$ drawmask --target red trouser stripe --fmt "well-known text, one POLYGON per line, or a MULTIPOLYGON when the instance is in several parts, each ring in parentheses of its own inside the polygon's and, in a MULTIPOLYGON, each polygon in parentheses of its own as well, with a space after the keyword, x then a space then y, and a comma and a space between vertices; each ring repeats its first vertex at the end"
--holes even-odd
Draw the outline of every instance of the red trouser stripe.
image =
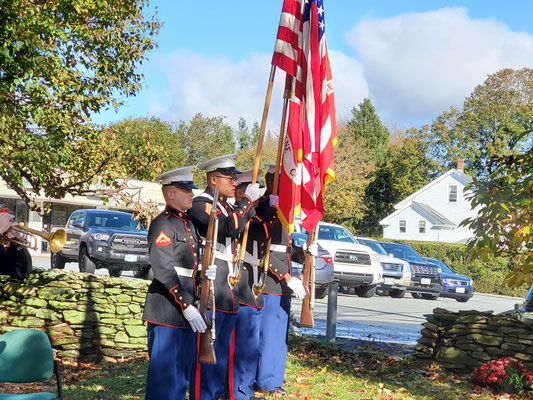
POLYGON ((201 363, 199 362, 200 342, 200 333, 197 333, 197 350, 196 367, 195 384, 195 400, 200 400, 200 390, 201 370, 201 363))
POLYGON ((228 373, 229 381, 228 383, 230 400, 235 400, 234 390, 233 385, 233 361, 234 357, 235 341, 235 328, 233 328, 232 335, 231 346, 230 346, 228 373))

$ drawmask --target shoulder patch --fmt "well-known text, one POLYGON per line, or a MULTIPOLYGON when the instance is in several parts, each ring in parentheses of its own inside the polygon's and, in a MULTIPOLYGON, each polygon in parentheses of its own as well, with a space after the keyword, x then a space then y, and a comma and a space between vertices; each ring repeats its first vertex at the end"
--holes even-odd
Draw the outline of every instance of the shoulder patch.
POLYGON ((211 213, 212 205, 211 203, 206 202, 205 205, 205 212, 208 216, 211 213))
POLYGON ((164 247, 169 245, 172 242, 170 237, 162 230, 158 236, 155 241, 155 244, 160 247, 164 247))

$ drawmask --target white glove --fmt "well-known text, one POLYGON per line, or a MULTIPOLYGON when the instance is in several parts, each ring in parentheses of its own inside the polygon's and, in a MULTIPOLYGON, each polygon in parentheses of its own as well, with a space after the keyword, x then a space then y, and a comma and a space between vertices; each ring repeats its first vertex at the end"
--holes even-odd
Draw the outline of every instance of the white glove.
POLYGON ((304 242, 302 246, 302 248, 305 252, 306 251, 314 257, 318 257, 318 245, 316 242, 311 244, 312 245, 307 246, 307 242, 304 242))
POLYGON ((304 298, 306 294, 303 284, 301 280, 295 277, 291 277, 289 281, 287 282, 287 286, 292 290, 297 299, 301 299, 300 300, 304 298))
POLYGON ((183 314, 189 323, 193 332, 198 332, 203 333, 207 327, 201 315, 197 309, 194 306, 190 305, 183 310, 183 314))
POLYGON ((269 200, 270 206, 275 208, 277 209, 279 205, 279 196, 271 194, 269 196, 269 200))
POLYGON ((248 185, 245 191, 245 195, 249 197, 253 203, 254 202, 260 197, 259 192, 259 183, 254 183, 256 184, 252 184, 248 185))
POLYGON ((217 266, 216 264, 211 264, 213 265, 209 265, 205 272, 205 277, 208 279, 213 281, 216 278, 217 266))

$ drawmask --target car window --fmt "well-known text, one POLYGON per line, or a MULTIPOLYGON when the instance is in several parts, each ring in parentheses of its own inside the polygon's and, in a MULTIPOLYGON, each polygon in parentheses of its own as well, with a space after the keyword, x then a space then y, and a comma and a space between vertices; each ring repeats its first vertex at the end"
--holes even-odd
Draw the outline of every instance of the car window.
MULTIPOLYGON (((133 219, 132 215, 128 214, 100 213, 90 213, 88 216, 88 226, 93 227, 99 227, 133 231, 137 231, 138 221, 133 219)), ((144 227, 141 226, 141 230, 145 230, 144 227)))
POLYGON ((454 273, 448 266, 441 261, 440 260, 432 259, 426 259, 425 257, 425 260, 440 267, 442 270, 442 272, 449 273, 454 273))
POLYGON ((407 246, 393 244, 391 243, 381 243, 387 252, 393 254, 393 256, 401 259, 413 261, 424 262, 423 258, 411 248, 407 246))
POLYGON ((388 255, 387 251, 379 243, 372 240, 361 239, 359 238, 356 240, 361 244, 370 248, 379 254, 384 255, 388 255))
POLYGON ((73 222, 77 220, 80 214, 81 213, 73 213, 70 217, 70 218, 67 225, 69 228, 73 228, 73 222))
POLYGON ((318 239, 339 241, 352 243, 356 243, 355 238, 344 228, 335 226, 323 225, 319 225, 318 239))

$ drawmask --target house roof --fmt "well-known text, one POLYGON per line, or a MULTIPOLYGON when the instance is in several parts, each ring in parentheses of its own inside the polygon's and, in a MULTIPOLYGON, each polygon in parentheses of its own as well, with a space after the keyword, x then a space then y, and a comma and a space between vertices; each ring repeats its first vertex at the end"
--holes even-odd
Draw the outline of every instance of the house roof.
POLYGON ((412 208, 423 216, 434 225, 446 229, 453 229, 457 227, 457 225, 428 205, 426 204, 414 201, 418 196, 432 188, 448 177, 452 177, 462 184, 465 185, 471 182, 472 178, 461 170, 456 169, 452 169, 435 179, 411 195, 394 206, 395 211, 380 221, 380 225, 388 225, 392 219, 401 213, 406 209, 412 206, 412 208))
POLYGON ((457 180, 461 184, 465 185, 472 182, 472 178, 461 170, 455 169, 451 169, 444 174, 435 179, 414 193, 395 205, 394 208, 397 209, 403 208, 405 204, 410 202, 421 194, 430 189, 446 178, 450 176, 457 180))

